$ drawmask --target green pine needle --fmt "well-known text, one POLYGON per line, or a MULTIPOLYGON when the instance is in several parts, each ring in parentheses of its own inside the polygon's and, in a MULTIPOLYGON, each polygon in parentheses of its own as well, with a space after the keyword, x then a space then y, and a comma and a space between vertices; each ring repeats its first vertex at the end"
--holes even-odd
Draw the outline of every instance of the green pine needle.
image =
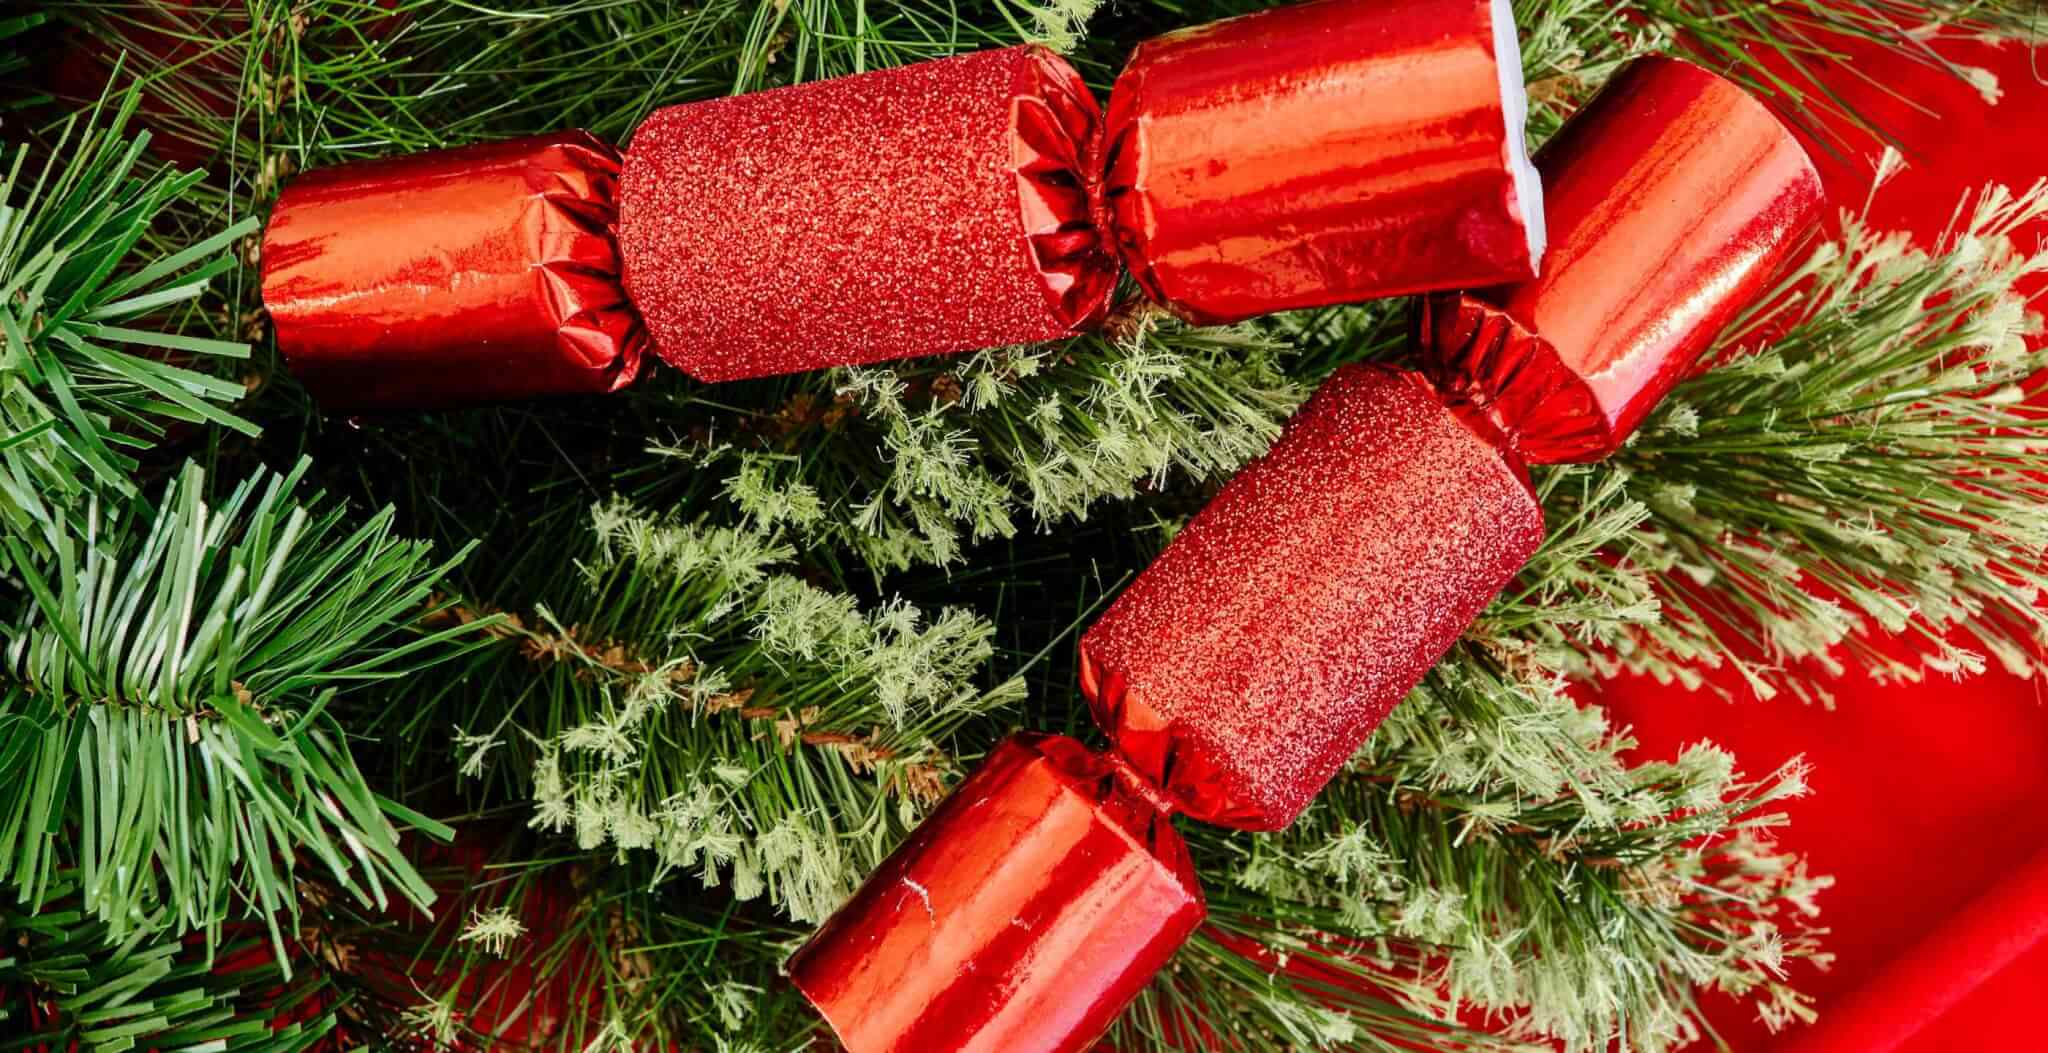
POLYGON ((162 926, 170 935, 201 928, 214 941, 227 918, 257 913, 277 940, 300 906, 292 878, 303 864, 325 871, 348 893, 382 906, 392 893, 424 906, 433 896, 399 853, 394 821, 441 835, 446 830, 379 796, 358 770, 343 728, 327 711, 336 693, 362 683, 403 678, 461 650, 460 629, 422 635, 404 628, 427 610, 430 586, 449 568, 431 563, 424 545, 392 537, 389 511, 352 526, 341 507, 293 497, 304 463, 288 476, 255 475, 212 504, 198 468, 183 471, 154 510, 140 503, 90 507, 85 537, 63 536, 41 556, 12 536, 0 537, 22 593, 1 592, 5 646, 0 686, 0 876, 28 904, 47 903, 60 870, 75 866, 82 908, 118 940, 162 926))
POLYGON ((26 146, 15 151, 0 182, 0 523, 35 547, 54 543, 59 517, 90 494, 132 495, 139 454, 160 441, 170 426, 207 425, 253 435, 256 427, 224 408, 243 396, 243 384, 217 376, 212 364, 249 356, 245 344, 168 331, 167 320, 202 309, 211 280, 237 266, 228 247, 257 228, 250 219, 170 252, 152 254, 146 245, 153 224, 190 193, 202 176, 155 169, 141 162, 149 135, 124 138, 119 131, 132 116, 137 99, 131 94, 104 127, 91 120, 69 120, 37 175, 26 146))
POLYGON ((0 1024, 42 1017, 37 1029, 8 1028, 12 1037, 0 1038, 0 1052, 70 1047, 92 1053, 155 1049, 216 1050, 226 1053, 300 1053, 325 1041, 336 1028, 338 1006, 319 982, 292 978, 260 939, 240 939, 222 948, 219 957, 175 937, 145 935, 171 929, 165 918, 132 927, 135 934, 121 938, 81 906, 81 876, 66 872, 57 877, 49 902, 30 912, 0 908, 0 931, 8 934, 7 958, 0 958, 0 1024))

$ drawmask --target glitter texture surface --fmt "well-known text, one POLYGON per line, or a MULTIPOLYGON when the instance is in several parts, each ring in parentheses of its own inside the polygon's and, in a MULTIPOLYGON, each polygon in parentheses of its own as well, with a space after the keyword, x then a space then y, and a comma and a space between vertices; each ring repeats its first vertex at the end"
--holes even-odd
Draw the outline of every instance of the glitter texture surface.
POLYGON ((1114 86, 1106 125, 1105 198, 1119 253, 1147 293, 1190 320, 1215 324, 1288 309, 1520 280, 1534 276, 1543 241, 1541 189, 1524 156, 1523 93, 1509 6, 1497 0, 1314 0, 1167 34, 1140 44, 1114 86))
POLYGON ((1204 903, 1185 847, 1165 816, 1125 789, 1112 761, 1067 738, 1020 734, 999 746, 790 961, 787 973, 853 1053, 1079 1053, 1092 1044, 1205 918, 1204 903))
POLYGON ((1774 274, 1814 229, 1825 199, 1820 177, 1796 138, 1758 101, 1731 82, 1680 60, 1649 57, 1624 70, 1548 144, 1536 161, 1547 185, 1551 245, 1539 278, 1469 295, 1434 296, 1421 315, 1420 337, 1433 380, 1489 411, 1531 462, 1592 461, 1613 453, 1737 314, 1766 290, 1774 274))
POLYGON ((605 392, 624 386, 636 376, 646 335, 621 286, 619 258, 611 236, 618 169, 617 153, 584 132, 571 132, 316 170, 290 183, 273 210, 262 246, 262 296, 288 367, 321 404, 328 409, 424 408, 546 395, 605 392))
POLYGON ((1099 720, 1124 755, 1195 818, 1239 828, 1277 829, 1288 825, 1532 554, 1544 534, 1541 513, 1524 473, 1417 374, 1354 366, 1338 371, 1298 413, 1272 451, 1237 475, 1122 595, 1081 641, 1082 683, 1099 720))
POLYGON ((1043 48, 1019 46, 657 111, 635 133, 623 168, 620 235, 628 288, 647 319, 661 358, 702 380, 719 381, 1056 338, 1099 317, 1113 288, 1116 262, 1092 226, 1083 157, 1099 126, 1097 107, 1072 67, 1043 48))

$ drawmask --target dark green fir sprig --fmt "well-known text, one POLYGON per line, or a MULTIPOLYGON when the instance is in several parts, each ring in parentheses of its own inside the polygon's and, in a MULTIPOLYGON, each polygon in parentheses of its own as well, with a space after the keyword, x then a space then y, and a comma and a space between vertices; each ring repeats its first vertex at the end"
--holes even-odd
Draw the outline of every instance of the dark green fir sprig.
POLYGON ((220 306, 207 298, 212 281, 238 267, 230 246, 257 226, 252 219, 166 249, 152 245, 155 224, 192 194, 202 175, 165 170, 144 159, 150 135, 122 136, 138 103, 131 93, 105 121, 100 113, 68 119, 39 161, 25 145, 0 156, 0 314, 0 519, 11 534, 38 548, 59 542, 62 514, 89 495, 133 496, 141 456, 174 427, 209 426, 251 435, 256 428, 231 410, 245 388, 231 371, 249 352, 244 343, 210 338, 211 320, 192 317, 220 306))
POLYGON ((96 1053, 143 1049, 208 1049, 231 1053, 298 1053, 319 1047, 336 1031, 336 994, 323 980, 281 967, 261 933, 249 933, 215 949, 170 936, 168 918, 147 919, 120 938, 82 906, 81 875, 68 871, 56 877, 47 900, 34 909, 0 908, 0 931, 8 936, 5 954, 0 956, 0 1033, 0 1052, 71 1048, 96 1053))
POLYGON ((156 502, 94 502, 80 518, 86 528, 35 553, 16 535, 0 536, 10 563, 0 590, 0 730, 0 878, 31 908, 52 901, 60 874, 72 874, 78 909, 107 927, 109 940, 203 930, 212 943, 229 917, 259 917, 279 942, 300 908, 292 877, 303 866, 327 873, 345 892, 381 906, 394 895, 424 905, 433 897, 399 852, 397 825, 445 834, 441 826, 373 790, 356 762, 348 729, 328 711, 337 694, 369 682, 401 679, 457 651, 461 629, 412 632, 441 573, 423 545, 393 536, 389 511, 358 520, 337 504, 295 495, 304 465, 284 476, 258 474, 215 498, 199 468, 186 468, 156 502))

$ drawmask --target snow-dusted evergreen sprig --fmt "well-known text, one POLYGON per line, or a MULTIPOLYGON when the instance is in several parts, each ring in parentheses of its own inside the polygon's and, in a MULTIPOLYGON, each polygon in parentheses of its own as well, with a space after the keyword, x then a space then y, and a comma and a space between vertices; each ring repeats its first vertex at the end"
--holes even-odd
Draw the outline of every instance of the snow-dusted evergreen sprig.
POLYGON ((343 892, 382 907, 396 895, 425 907, 434 897, 400 853, 394 822, 439 834, 446 830, 372 790, 350 752, 348 729, 327 712, 337 693, 369 681, 399 679, 459 652, 461 628, 426 635, 410 631, 446 566, 433 563, 425 545, 394 536, 389 510, 355 524, 333 503, 295 495, 304 462, 288 476, 257 474, 214 499, 199 468, 188 467, 153 506, 139 501, 89 506, 83 536, 61 535, 40 554, 14 534, 0 534, 0 730, 0 877, 26 904, 44 903, 60 870, 75 867, 79 908, 106 925, 112 939, 203 930, 211 943, 231 916, 260 915, 278 942, 300 908, 294 877, 302 867, 328 873, 343 892))
POLYGON ((1223 478, 1264 449, 1306 390, 1279 372, 1280 345, 1248 329, 1191 329, 1157 317, 1123 338, 1088 336, 1063 343, 991 350, 960 358, 836 371, 810 382, 771 415, 777 426, 756 444, 662 443, 654 451, 704 467, 728 466, 727 495, 740 515, 760 529, 782 527, 811 544, 852 548, 878 571, 957 562, 967 544, 1086 518, 1091 508, 1183 480, 1223 478))
POLYGON ((579 573, 565 577, 533 620, 509 618, 494 631, 505 643, 474 709, 457 720, 473 750, 501 749, 471 770, 505 764, 531 795, 535 827, 570 834, 582 848, 649 853, 664 871, 690 871, 708 886, 728 883, 742 901, 762 896, 800 921, 822 918, 876 861, 889 831, 901 832, 941 794, 954 768, 940 746, 958 723, 1016 700, 1018 684, 977 685, 992 650, 992 626, 960 609, 929 616, 900 601, 868 605, 789 575, 790 547, 749 529, 701 527, 642 512, 616 500, 595 507, 579 573))
POLYGON ((1720 988, 1779 1012, 1802 1006, 1782 977, 1791 960, 1817 955, 1809 928, 1813 894, 1827 885, 1768 842, 1777 803, 1805 791, 1797 763, 1758 780, 1741 778, 1728 754, 1702 743, 1668 764, 1626 760, 1632 741, 1608 726, 1601 711, 1570 700, 1561 678, 1544 671, 1512 642, 1461 645, 1375 735, 1351 767, 1293 828, 1273 836, 1199 839, 1203 854, 1230 858, 1236 883, 1279 919, 1304 911, 1296 934, 1327 957, 1333 944, 1355 945, 1347 965, 1386 978, 1406 1010, 1448 1026, 1463 1005, 1506 1023, 1505 1036, 1578 1050, 1604 1049, 1624 1034, 1633 1049, 1673 1050, 1699 1033, 1697 988, 1720 988))
POLYGON ((1826 690, 1788 672, 1788 663, 1809 659, 1832 671, 1848 659, 1884 678, 1974 672, 1989 656, 2016 673, 2032 673, 2048 628, 2039 609, 2048 541, 2048 438, 2040 412, 2025 404, 2023 384, 2048 365, 2048 355, 2027 347, 2043 323, 2020 289, 2048 274, 2048 249, 2014 243, 2016 231, 2048 214, 2048 181, 2020 194, 1994 186, 1962 203, 1950 233, 1932 252, 1847 215, 1841 240, 1822 245, 1781 284, 1781 295, 1726 337, 1726 363, 1683 386, 1616 464, 1626 493, 1647 510, 1646 527, 1619 548, 1633 564, 1654 570, 1663 616, 1586 653, 1599 665, 1615 663, 1689 680, 1691 664, 1729 660, 1765 696, 1782 686, 1825 698, 1826 690), (1907 639, 1920 658, 1901 660, 1872 642, 1878 632, 1907 639))

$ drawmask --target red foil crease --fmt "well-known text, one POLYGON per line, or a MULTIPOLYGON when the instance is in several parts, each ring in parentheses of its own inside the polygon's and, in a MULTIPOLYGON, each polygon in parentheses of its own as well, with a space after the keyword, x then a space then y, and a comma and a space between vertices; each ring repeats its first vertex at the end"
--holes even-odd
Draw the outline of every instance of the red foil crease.
POLYGON ((620 230, 628 288, 646 316, 660 356, 700 380, 721 381, 1056 338, 1088 325, 1105 313, 1116 276, 1116 261, 1091 223, 1086 153, 1100 126, 1096 105, 1075 70, 1049 51, 1027 45, 660 110, 636 131, 625 161, 620 230))
POLYGON ((1121 258, 1150 296, 1192 321, 1214 325, 1287 309, 1526 279, 1534 275, 1542 241, 1542 195, 1524 159, 1519 57, 1506 5, 1486 0, 1315 0, 1167 34, 1140 44, 1114 86, 1106 126, 1104 197, 1121 258))
POLYGON ((1132 788, 1116 762, 1064 737, 1023 734, 1002 743, 792 958, 786 970, 797 987, 820 1009, 851 1053, 1081 1053, 1093 1044, 1206 916, 1188 852, 1166 816, 1132 788))
POLYGON ((619 281, 620 262, 611 234, 618 166, 617 153, 584 132, 570 132, 315 170, 290 183, 272 212, 262 249, 262 295, 288 366, 322 405, 338 409, 424 408, 549 395, 609 392, 632 382, 641 358, 645 332, 619 281))
POLYGON ((1536 159, 1545 181, 1551 243, 1540 278, 1472 293, 1431 296, 1417 318, 1427 371, 1443 387, 1489 412, 1531 463, 1599 460, 1615 451, 1739 313, 1765 292, 1773 276, 1814 227, 1825 198, 1820 177, 1801 145, 1762 103, 1728 80, 1676 59, 1649 58, 1635 61, 1561 131, 1536 159))
POLYGON ((1337 372, 1294 418, 1271 451, 1236 476, 1082 638, 1081 685, 1120 753, 1195 819, 1235 827, 1273 831, 1289 824, 1535 551, 1543 535, 1541 511, 1525 474, 1482 418, 1457 412, 1418 374, 1355 366, 1337 372))

